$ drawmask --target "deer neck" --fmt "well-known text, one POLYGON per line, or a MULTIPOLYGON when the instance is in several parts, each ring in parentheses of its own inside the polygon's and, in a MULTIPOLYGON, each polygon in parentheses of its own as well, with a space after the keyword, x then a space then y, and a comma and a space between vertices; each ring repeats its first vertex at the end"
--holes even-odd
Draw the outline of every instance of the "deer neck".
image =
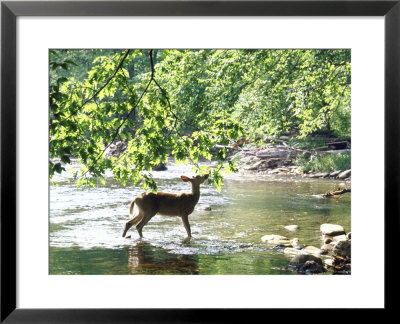
POLYGON ((199 200, 200 196, 200 188, 198 183, 197 185, 192 183, 191 184, 192 190, 192 194, 194 198, 196 204, 199 200))

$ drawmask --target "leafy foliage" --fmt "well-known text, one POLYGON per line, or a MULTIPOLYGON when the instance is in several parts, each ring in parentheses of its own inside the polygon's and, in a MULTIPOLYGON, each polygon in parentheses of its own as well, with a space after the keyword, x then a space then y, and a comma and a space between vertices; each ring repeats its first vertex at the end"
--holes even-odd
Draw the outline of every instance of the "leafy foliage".
POLYGON ((219 189, 222 184, 222 170, 228 172, 236 170, 233 163, 227 161, 226 147, 243 134, 254 139, 260 134, 278 135, 290 131, 304 137, 318 130, 329 130, 341 136, 348 136, 350 132, 350 50, 50 50, 50 86, 49 93, 50 177, 65 170, 63 165, 70 163, 72 157, 77 158, 82 166, 75 175, 78 179, 78 185, 96 185, 98 179, 103 182, 105 170, 110 169, 117 180, 124 184, 130 183, 157 190, 150 171, 161 162, 165 162, 171 154, 177 163, 193 164, 195 172, 210 173, 210 181, 219 189), (105 155, 111 144, 122 140, 126 145, 126 150, 118 157, 105 155), (198 164, 203 160, 213 159, 219 161, 214 169, 198 164), (210 152, 217 147, 213 157, 210 152))
POLYGON ((346 170, 351 169, 351 153, 338 153, 336 154, 329 154, 324 156, 314 155, 310 157, 312 158, 307 158, 302 155, 298 155, 296 159, 296 165, 300 166, 301 170, 305 172, 328 172, 340 170, 346 170))
MULTIPOLYGON (((212 182, 220 189, 222 179, 220 170, 226 157, 226 152, 223 148, 218 151, 219 165, 212 171, 198 164, 200 158, 211 160, 210 150, 217 144, 227 145, 230 140, 235 140, 241 133, 241 128, 238 122, 223 111, 215 112, 198 123, 199 129, 189 134, 180 133, 183 126, 189 123, 187 118, 182 117, 179 110, 174 111, 174 104, 169 101, 168 94, 157 81, 153 55, 153 50, 147 53, 149 60, 149 72, 134 77, 130 75, 127 68, 137 56, 143 55, 142 51, 125 50, 112 55, 96 57, 86 79, 79 81, 73 77, 67 78, 60 76, 51 80, 50 89, 50 158, 59 157, 63 163, 70 163, 70 156, 77 157, 82 165, 80 172, 74 174, 79 178, 78 185, 96 185, 96 176, 103 180, 106 169, 111 169, 116 179, 125 185, 129 182, 137 185, 141 183, 145 189, 157 190, 150 172, 159 162, 165 162, 171 153, 177 162, 193 163, 197 172, 210 173, 212 182), (118 157, 107 157, 105 153, 108 147, 118 139, 127 143, 126 151, 118 157)), ((50 175, 65 170, 60 163, 54 163, 50 160, 50 175)), ((50 69, 55 70, 60 68, 68 69, 68 63, 64 62, 50 61, 50 69)))

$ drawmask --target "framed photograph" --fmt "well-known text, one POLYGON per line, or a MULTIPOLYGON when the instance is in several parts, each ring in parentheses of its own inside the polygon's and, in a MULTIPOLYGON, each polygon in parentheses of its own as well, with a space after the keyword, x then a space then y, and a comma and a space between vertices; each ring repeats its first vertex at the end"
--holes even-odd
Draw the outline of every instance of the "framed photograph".
POLYGON ((390 290, 396 280, 390 266, 399 220, 399 77, 400 5, 398 1, 88 1, 2 1, 1 10, 1 320, 7 323, 32 322, 190 322, 233 322, 237 312, 261 312, 273 308, 391 308, 390 290))

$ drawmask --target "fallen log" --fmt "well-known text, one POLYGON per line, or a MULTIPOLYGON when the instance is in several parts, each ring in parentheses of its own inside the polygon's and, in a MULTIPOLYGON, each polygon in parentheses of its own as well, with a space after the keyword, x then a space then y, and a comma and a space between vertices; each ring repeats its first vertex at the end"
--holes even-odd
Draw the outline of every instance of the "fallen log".
POLYGON ((322 197, 327 198, 335 196, 344 194, 345 193, 351 192, 351 189, 343 189, 339 188, 336 190, 331 192, 327 192, 327 193, 321 195, 322 197))
POLYGON ((340 153, 344 154, 352 152, 351 151, 351 149, 344 149, 342 150, 330 150, 318 152, 321 155, 332 154, 336 154, 340 153))

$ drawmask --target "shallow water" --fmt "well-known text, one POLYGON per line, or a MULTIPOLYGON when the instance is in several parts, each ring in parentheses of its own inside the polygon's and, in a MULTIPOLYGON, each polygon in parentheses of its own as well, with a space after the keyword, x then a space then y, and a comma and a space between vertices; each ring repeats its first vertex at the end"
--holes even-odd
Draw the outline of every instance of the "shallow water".
MULTIPOLYGON (((333 223, 342 225, 348 233, 350 229, 350 213, 351 197, 347 194, 335 199, 323 199, 315 196, 340 186, 337 180, 306 179, 284 176, 234 175, 226 176, 224 185, 220 194, 209 184, 201 184, 201 196, 198 205, 211 205, 212 211, 195 210, 189 217, 193 237, 190 242, 185 242, 186 232, 179 217, 155 216, 143 229, 144 237, 141 241, 134 227, 128 232, 129 239, 121 237, 125 224, 129 220, 128 207, 133 197, 142 192, 142 188, 122 187, 108 177, 106 185, 93 189, 77 189, 66 175, 55 177, 54 181, 58 186, 50 186, 50 274, 297 274, 288 265, 290 257, 262 242, 261 237, 267 234, 278 234, 291 238, 298 237, 301 244, 320 246, 319 227, 322 223, 333 223), (288 232, 284 227, 291 224, 300 225, 296 232, 288 232)), ((190 192, 190 186, 179 179, 180 174, 190 175, 191 167, 168 165, 168 171, 152 172, 161 192, 190 192)))

